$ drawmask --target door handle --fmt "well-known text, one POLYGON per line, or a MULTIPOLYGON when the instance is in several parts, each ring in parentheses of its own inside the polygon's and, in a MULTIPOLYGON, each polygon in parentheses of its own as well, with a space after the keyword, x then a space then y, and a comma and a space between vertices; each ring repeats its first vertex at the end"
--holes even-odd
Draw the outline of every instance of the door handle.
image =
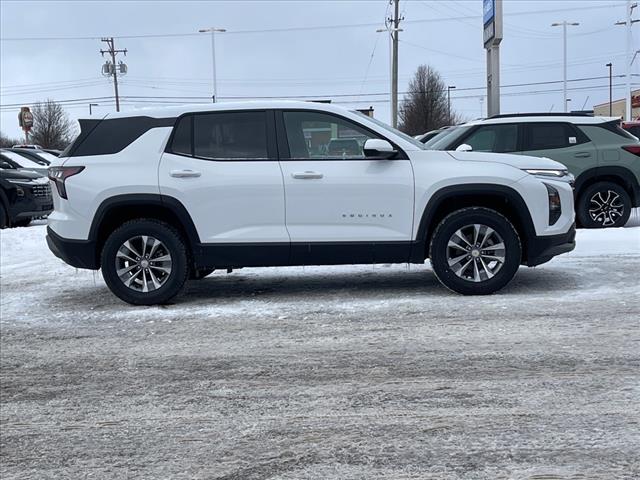
POLYGON ((587 152, 579 152, 575 154, 574 157, 579 158, 586 158, 591 156, 591 153, 587 152))
POLYGON ((186 178, 199 177, 201 176, 201 172, 188 169, 184 169, 182 170, 172 170, 170 171, 170 175, 171 177, 180 178, 186 178))
POLYGON ((300 172, 292 173, 292 177, 295 179, 319 179, 323 178, 323 174, 318 172, 310 171, 306 171, 304 172, 300 172))

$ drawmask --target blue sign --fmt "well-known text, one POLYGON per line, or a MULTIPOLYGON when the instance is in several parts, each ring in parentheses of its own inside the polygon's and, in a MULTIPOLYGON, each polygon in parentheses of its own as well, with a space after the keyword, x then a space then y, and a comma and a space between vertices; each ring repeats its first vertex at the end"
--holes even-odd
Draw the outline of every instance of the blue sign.
POLYGON ((495 0, 483 0, 483 24, 486 25, 490 22, 494 20, 495 14, 495 0))

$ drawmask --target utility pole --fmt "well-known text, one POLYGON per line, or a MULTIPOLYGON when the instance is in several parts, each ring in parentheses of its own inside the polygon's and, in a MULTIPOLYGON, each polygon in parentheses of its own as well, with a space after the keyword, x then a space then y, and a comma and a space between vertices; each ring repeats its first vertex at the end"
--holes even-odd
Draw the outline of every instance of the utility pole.
POLYGON ((609 69, 609 115, 611 118, 612 114, 612 64, 611 62, 606 64, 606 65, 609 69))
POLYGON ((217 80, 216 67, 215 44, 215 36, 216 32, 223 33, 227 30, 222 28, 208 27, 210 28, 200 29, 197 31, 200 33, 210 33, 211 35, 212 64, 212 85, 213 89, 212 94, 212 103, 216 103, 217 99, 217 80))
POLYGON ((561 22, 557 22, 550 25, 553 27, 558 26, 563 26, 563 100, 564 112, 568 112, 567 87, 567 26, 577 26, 580 24, 577 22, 570 22, 566 21, 561 22))
POLYGON ((108 74, 109 76, 113 76, 116 107, 116 112, 120 111, 119 99, 118 84, 117 78, 119 69, 121 73, 126 73, 126 65, 122 64, 116 66, 116 55, 123 52, 126 57, 127 49, 120 50, 116 50, 114 44, 114 40, 113 36, 108 38, 102 38, 101 41, 107 43, 108 47, 108 50, 99 50, 103 57, 105 53, 110 55, 112 63, 111 62, 111 67, 106 67, 110 64, 107 62, 103 68, 103 74, 108 74))
POLYGON ((626 78, 626 85, 625 100, 626 98, 625 118, 628 122, 632 120, 631 95, 631 65, 632 61, 631 54, 633 45, 632 30, 632 25, 640 20, 632 20, 633 9, 637 7, 638 3, 632 3, 631 0, 627 0, 626 13, 626 21, 620 21, 615 23, 615 25, 625 25, 627 30, 626 54, 625 56, 626 72, 625 76, 626 78))
POLYGON ((448 115, 447 119, 448 119, 449 124, 451 124, 451 106, 450 93, 451 89, 455 89, 457 87, 453 86, 448 86, 447 89, 447 102, 448 110, 447 108, 448 115))
POLYGON ((399 27, 400 23, 403 18, 400 18, 399 9, 399 0, 390 0, 394 5, 394 17, 390 20, 391 28, 390 32, 393 44, 392 55, 392 94, 391 103, 392 125, 395 129, 397 127, 398 105, 398 52, 399 32, 402 31, 399 27))

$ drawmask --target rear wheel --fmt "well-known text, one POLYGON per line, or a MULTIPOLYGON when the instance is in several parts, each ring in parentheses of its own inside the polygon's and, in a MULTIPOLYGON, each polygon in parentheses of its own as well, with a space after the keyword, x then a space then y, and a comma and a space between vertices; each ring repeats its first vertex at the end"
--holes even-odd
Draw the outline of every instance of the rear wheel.
POLYGON ((127 222, 113 232, 106 241, 102 252, 101 261, 102 274, 108 286, 115 295, 126 302, 137 305, 149 305, 166 303, 180 293, 189 274, 187 249, 181 235, 171 226, 163 222, 151 219, 138 219, 127 222))
POLYGON ((435 229, 430 246, 430 258, 433 270, 442 284, 453 291, 467 295, 484 295, 493 293, 501 289, 512 279, 519 267, 521 259, 521 247, 519 237, 515 229, 508 219, 494 210, 478 207, 472 207, 456 211, 444 218, 435 229))
POLYGON ((578 219, 581 225, 586 228, 622 227, 627 223, 632 209, 631 198, 624 188, 618 184, 611 182, 598 182, 586 188, 580 197, 577 207, 577 212, 578 219))

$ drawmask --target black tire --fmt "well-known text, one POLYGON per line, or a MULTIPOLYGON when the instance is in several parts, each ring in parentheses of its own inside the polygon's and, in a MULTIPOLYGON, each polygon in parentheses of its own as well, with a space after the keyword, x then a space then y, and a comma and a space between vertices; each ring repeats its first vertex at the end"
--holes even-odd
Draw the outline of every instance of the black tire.
POLYGON ((189 280, 199 280, 203 279, 215 271, 215 268, 206 268, 202 269, 192 269, 189 276, 189 280))
MULTIPOLYGON (((429 255, 432 267, 439 281, 446 287, 455 292, 467 295, 484 295, 491 294, 499 290, 509 283, 517 271, 521 262, 521 243, 517 232, 509 220, 501 214, 491 209, 480 207, 469 207, 451 213, 438 224, 431 239, 429 250, 429 255), (477 245, 481 243, 480 236, 489 232, 486 227, 492 228, 496 235, 490 233, 487 242, 494 238, 501 240, 504 245, 504 249, 476 249, 475 255, 486 254, 499 255, 505 258, 503 262, 488 260, 483 256, 483 260, 473 257, 470 249, 467 255, 461 247, 451 248, 449 242, 458 231, 474 227, 474 225, 486 226, 483 231, 481 226, 477 245), (475 264, 480 265, 479 281, 474 281, 468 276, 460 277, 449 264, 450 256, 464 259, 452 266, 456 268, 463 265, 470 265, 460 275, 470 271, 475 276, 475 264), (487 261, 484 271, 482 262, 487 261), (456 250, 460 252, 460 257, 455 254, 456 250), (496 270, 492 271, 492 264, 496 270)), ((460 242, 467 250, 468 245, 460 242)), ((495 242, 486 246, 499 245, 495 242)))
MULTIPOLYGON (((103 247, 101 258, 102 275, 110 290, 118 297, 128 303, 136 305, 151 305, 167 303, 181 292, 189 274, 189 260, 187 248, 183 239, 179 232, 168 224, 154 219, 135 219, 127 222, 110 234, 103 247), (118 252, 126 241, 143 236, 152 237, 160 242, 162 250, 171 256, 171 268, 169 273, 164 276, 159 287, 154 290, 144 292, 125 285, 124 281, 118 276, 116 263, 118 252)), ((130 278, 134 274, 127 274, 127 279, 133 284, 142 282, 136 281, 132 282, 130 278)), ((149 271, 150 267, 136 270, 149 271)))
POLYGON ((14 227, 25 227, 29 225, 32 221, 31 217, 26 219, 23 219, 14 221, 12 225, 14 227))
POLYGON ((576 208, 576 212, 579 224, 585 228, 597 228, 620 227, 624 226, 627 222, 631 213, 632 208, 631 198, 625 189, 617 183, 609 182, 598 182, 586 188, 580 195, 576 208), (598 208, 598 204, 603 206, 596 211, 590 211, 598 208))
POLYGON ((9 224, 9 220, 8 215, 3 205, 1 203, 0 206, 0 229, 8 228, 9 224))

